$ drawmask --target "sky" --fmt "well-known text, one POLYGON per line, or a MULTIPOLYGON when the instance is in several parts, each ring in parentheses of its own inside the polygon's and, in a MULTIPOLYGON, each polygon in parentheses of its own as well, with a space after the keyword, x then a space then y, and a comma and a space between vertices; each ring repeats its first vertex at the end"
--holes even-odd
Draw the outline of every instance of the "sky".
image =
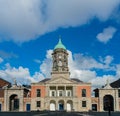
POLYGON ((77 78, 85 82, 90 82, 94 88, 100 87, 106 84, 106 80, 109 79, 110 83, 120 78, 120 15, 120 0, 57 0, 0 0, 0 78, 2 78, 13 83, 13 80, 16 78, 18 84, 29 84, 32 82, 38 82, 43 79, 47 78, 51 78, 50 72, 51 74, 52 61, 51 54, 55 46, 58 42, 60 36, 61 36, 62 42, 66 47, 68 51, 69 55, 68 62, 69 60, 69 68, 71 73, 70 78, 77 78))

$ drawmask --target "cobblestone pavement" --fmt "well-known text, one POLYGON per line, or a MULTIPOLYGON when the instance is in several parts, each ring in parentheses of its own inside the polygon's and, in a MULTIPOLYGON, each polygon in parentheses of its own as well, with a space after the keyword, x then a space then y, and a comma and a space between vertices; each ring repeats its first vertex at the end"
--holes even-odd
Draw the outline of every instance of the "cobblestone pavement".
MULTIPOLYGON (((52 112, 46 111, 42 112, 41 111, 37 112, 0 112, 0 116, 109 116, 108 112, 52 112)), ((120 116, 120 112, 111 112, 111 116, 120 116)))

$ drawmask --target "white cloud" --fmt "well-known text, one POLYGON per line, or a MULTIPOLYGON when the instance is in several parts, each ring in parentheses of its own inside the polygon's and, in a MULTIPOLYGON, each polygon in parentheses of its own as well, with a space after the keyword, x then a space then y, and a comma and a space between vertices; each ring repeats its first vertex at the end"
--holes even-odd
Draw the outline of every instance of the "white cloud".
POLYGON ((45 78, 50 78, 51 77, 50 73, 51 75, 52 63, 52 54, 51 56, 52 50, 48 50, 46 54, 46 57, 40 66, 40 70, 42 74, 43 74, 45 78))
POLYGON ((0 56, 0 63, 2 63, 4 61, 0 56))
POLYGON ((98 34, 97 37, 98 41, 105 43, 108 43, 106 42, 110 41, 110 39, 112 39, 114 35, 117 30, 116 28, 112 27, 108 27, 104 29, 103 32, 98 34))
POLYGON ((0 56, 5 59, 6 58, 18 58, 18 55, 17 55, 12 52, 8 52, 1 50, 0 51, 0 56))
POLYGON ((107 65, 111 64, 111 62, 112 62, 114 58, 113 57, 108 55, 108 56, 105 57, 104 63, 107 65))
POLYGON ((92 89, 94 89, 98 87, 100 87, 106 84, 106 81, 109 77, 110 82, 112 82, 119 78, 120 74, 120 66, 118 65, 116 69, 116 66, 112 66, 112 62, 114 58, 113 57, 109 55, 104 58, 100 58, 100 61, 97 61, 93 58, 89 56, 86 56, 82 54, 78 54, 72 55, 72 52, 71 51, 67 51, 69 52, 69 66, 71 74, 70 77, 73 78, 77 78, 85 82, 91 82, 92 84, 92 89), (98 76, 97 71, 96 73, 96 69, 99 70, 104 70, 104 71, 109 69, 110 70, 114 71, 117 73, 114 75, 109 75, 103 74, 102 76, 98 76))
POLYGON ((5 41, 5 40, 9 41, 11 40, 15 42, 19 43, 31 40, 36 38, 36 37, 55 30, 61 27, 63 28, 79 26, 88 23, 92 19, 95 17, 102 21, 106 21, 113 13, 113 10, 119 5, 120 1, 118 0, 84 0, 86 1, 80 0, 30 0, 0 0, 0 32, 1 38, 0 36, 0 41, 5 41))
POLYGON ((7 63, 6 66, 7 67, 3 70, 0 70, 0 78, 2 78, 12 83, 14 83, 14 81, 12 80, 16 79, 18 84, 20 85, 23 84, 30 84, 32 82, 36 82, 42 80, 44 78, 43 75, 38 72, 34 72, 36 73, 32 76, 31 76, 28 68, 24 68, 21 66, 17 67, 19 68, 11 67, 11 65, 7 63))
MULTIPOLYGON (((103 86, 106 82, 106 81, 109 77, 111 83, 112 82, 120 77, 120 64, 116 65, 118 66, 112 66, 113 67, 114 67, 114 71, 117 73, 114 75, 107 75, 103 74, 102 76, 98 76, 96 70, 97 69, 104 70, 105 72, 106 67, 112 70, 113 68, 111 68, 111 64, 113 59, 113 57, 108 55, 104 58, 100 58, 102 59, 99 61, 97 61, 93 58, 89 56, 86 56, 82 54, 77 54, 73 55, 71 51, 68 51, 69 55, 68 59, 69 63, 69 67, 71 75, 69 76, 72 78, 77 78, 81 80, 82 81, 86 82, 90 82, 92 83, 92 87, 94 88, 103 86)), ((13 82, 13 79, 16 78, 18 83, 21 84, 30 84, 30 82, 37 82, 41 80, 46 78, 50 78, 51 77, 52 61, 52 55, 51 57, 52 50, 48 50, 46 54, 46 58, 43 61, 40 66, 40 71, 33 73, 35 74, 31 76, 28 68, 25 68, 21 66, 17 67, 19 68, 11 67, 10 64, 8 64, 5 65, 6 68, 4 70, 0 70, 0 77, 5 79, 11 82, 13 82)))
MULTIPOLYGON (((32 82, 38 82, 46 78, 50 78, 52 63, 52 55, 51 57, 52 50, 48 50, 46 54, 46 57, 40 66, 40 70, 39 72, 35 72, 34 75, 32 75, 31 77, 30 72, 28 68, 25 68, 21 66, 17 67, 19 68, 13 67, 9 64, 10 63, 5 64, 5 68, 0 70, 0 78, 2 78, 12 83, 13 83, 13 81, 16 77, 17 83, 21 85, 22 84, 30 84, 32 82)), ((39 62, 38 59, 37 62, 39 62)))
POLYGON ((34 59, 34 63, 35 62, 39 64, 42 62, 38 59, 34 59))

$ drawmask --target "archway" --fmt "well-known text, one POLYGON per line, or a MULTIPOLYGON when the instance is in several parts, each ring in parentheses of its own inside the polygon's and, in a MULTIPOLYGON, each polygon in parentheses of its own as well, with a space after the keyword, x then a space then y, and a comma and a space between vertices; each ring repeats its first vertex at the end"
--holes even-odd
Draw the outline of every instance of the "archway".
POLYGON ((73 103, 70 99, 68 102, 67 100, 67 111, 71 111, 73 108, 73 103))
POLYGON ((58 103, 58 109, 60 110, 64 110, 64 101, 62 100, 61 99, 58 103))
POLYGON ((103 105, 104 111, 108 111, 110 107, 111 112, 112 111, 114 111, 114 99, 112 95, 105 95, 103 98, 103 105))
POLYGON ((50 102, 50 111, 55 111, 56 107, 56 104, 54 100, 53 100, 51 101, 50 102))
POLYGON ((19 100, 17 95, 15 94, 14 94, 10 96, 9 99, 9 110, 12 111, 18 111, 19 109, 19 100))

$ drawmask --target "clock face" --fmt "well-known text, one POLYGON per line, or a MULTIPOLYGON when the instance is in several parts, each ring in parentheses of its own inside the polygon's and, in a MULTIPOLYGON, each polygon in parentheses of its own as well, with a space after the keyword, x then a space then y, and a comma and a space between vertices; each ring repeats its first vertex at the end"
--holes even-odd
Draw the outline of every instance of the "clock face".
POLYGON ((60 60, 62 57, 61 55, 58 56, 60 60))

